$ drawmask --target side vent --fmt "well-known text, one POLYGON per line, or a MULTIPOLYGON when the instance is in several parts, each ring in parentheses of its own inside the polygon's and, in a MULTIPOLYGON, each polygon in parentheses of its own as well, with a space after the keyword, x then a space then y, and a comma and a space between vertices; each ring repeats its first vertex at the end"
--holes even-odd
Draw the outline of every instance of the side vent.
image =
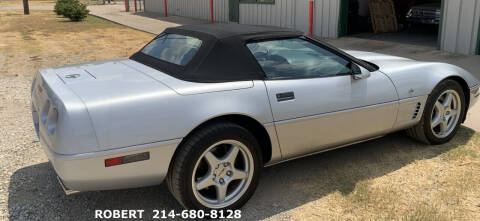
POLYGON ((415 108, 414 115, 413 113, 412 119, 416 119, 420 110, 421 106, 421 104, 422 103, 418 102, 415 108))

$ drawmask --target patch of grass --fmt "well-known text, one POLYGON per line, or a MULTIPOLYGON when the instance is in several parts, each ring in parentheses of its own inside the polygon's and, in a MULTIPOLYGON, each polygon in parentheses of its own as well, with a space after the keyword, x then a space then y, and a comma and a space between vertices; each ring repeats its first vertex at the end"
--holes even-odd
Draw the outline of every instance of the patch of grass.
POLYGON ((450 220, 449 218, 440 212, 438 208, 434 205, 425 204, 421 204, 421 205, 416 206, 414 211, 407 215, 406 220, 411 221, 443 221, 450 220))
POLYGON ((370 186, 372 182, 369 180, 359 181, 355 186, 355 187, 351 193, 347 195, 346 199, 354 203, 361 204, 365 204, 371 202, 372 198, 372 192, 370 186))
POLYGON ((467 168, 463 170, 455 171, 455 173, 450 175, 445 181, 443 186, 445 190, 440 194, 439 199, 442 201, 447 201, 451 204, 458 204, 462 195, 469 192, 477 189, 480 185, 480 179, 477 174, 471 171, 467 168))
POLYGON ((11 12, 0 12, 0 17, 8 13, 10 16, 3 20, 0 28, 0 32, 12 32, 19 31, 21 32, 33 30, 37 32, 48 33, 60 32, 64 33, 85 31, 89 31, 95 29, 103 29, 112 28, 129 29, 125 27, 93 16, 88 16, 83 22, 72 22, 67 18, 56 16, 53 11, 32 11, 29 16, 25 16, 20 12, 11 12))
POLYGON ((3 16, 15 16, 19 14, 17 13, 7 13, 3 14, 3 16))
POLYGON ((346 195, 345 196, 351 193, 355 188, 355 179, 351 174, 347 173, 344 171, 339 171, 339 169, 337 169, 333 172, 332 173, 336 175, 336 177, 334 181, 334 184, 342 194, 342 195, 346 195))
POLYGON ((468 131, 468 129, 462 126, 453 140, 447 143, 439 146, 439 148, 444 148, 447 146, 453 146, 453 148, 448 148, 449 150, 445 152, 440 155, 441 159, 445 161, 454 161, 470 159, 474 159, 478 158, 478 153, 480 149, 478 145, 480 141, 480 137, 478 133, 475 133, 468 131), (463 133, 463 131, 470 132, 471 133, 463 133))
POLYGON ((350 193, 338 199, 342 204, 344 214, 348 214, 361 220, 391 220, 398 219, 398 207, 395 206, 398 202, 398 199, 401 194, 396 188, 388 188, 375 185, 377 181, 370 179, 366 180, 363 180, 357 183, 351 193, 350 193))
POLYGON ((452 161, 463 160, 467 158, 473 159, 472 158, 478 158, 477 151, 476 151, 472 149, 467 147, 468 146, 462 146, 464 147, 459 147, 451 150, 441 155, 442 160, 448 161, 452 161))
POLYGON ((85 22, 89 23, 90 24, 103 24, 114 25, 119 27, 123 27, 120 25, 116 24, 104 19, 94 16, 88 15, 86 19, 85 18, 85 22))
POLYGON ((66 18, 59 17, 52 11, 31 11, 30 16, 23 16, 22 11, 14 10, 9 11, 0 11, 0 40, 0 76, 29 75, 35 73, 36 69, 43 67, 53 67, 77 63, 116 58, 126 57, 132 54, 152 39, 153 35, 138 31, 92 16, 88 16, 86 20, 81 22, 71 22, 66 18), (11 16, 2 16, 7 13, 11 16))
MULTIPOLYGON (((29 0, 29 4, 30 6, 47 5, 52 5, 56 2, 53 0, 29 0)), ((0 3, 0 5, 10 6, 19 5, 21 6, 23 3, 23 1, 21 0, 1 0, 0 3)))

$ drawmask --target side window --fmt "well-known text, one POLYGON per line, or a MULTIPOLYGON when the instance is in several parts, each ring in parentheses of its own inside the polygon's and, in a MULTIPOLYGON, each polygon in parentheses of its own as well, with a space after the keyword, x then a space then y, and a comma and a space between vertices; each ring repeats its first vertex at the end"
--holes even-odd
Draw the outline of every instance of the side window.
POLYGON ((179 65, 184 66, 190 61, 200 48, 202 41, 196 38, 175 34, 165 34, 160 36, 151 42, 140 51, 145 54, 164 61, 175 64, 179 65))
POLYGON ((308 78, 312 78, 329 76, 342 75, 351 73, 349 66, 349 61, 342 58, 331 52, 301 38, 292 38, 290 39, 275 40, 249 43, 247 46, 257 60, 269 79, 285 79, 308 78))

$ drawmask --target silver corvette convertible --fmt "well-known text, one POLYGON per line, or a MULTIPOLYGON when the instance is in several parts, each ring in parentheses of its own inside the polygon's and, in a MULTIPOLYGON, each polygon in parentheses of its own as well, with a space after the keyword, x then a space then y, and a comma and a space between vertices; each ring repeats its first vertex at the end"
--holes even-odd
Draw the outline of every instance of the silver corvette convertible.
POLYGON ((38 70, 32 84, 32 114, 35 128, 42 145, 56 172, 61 185, 68 192, 130 188, 160 184, 165 179, 172 194, 184 207, 192 209, 227 209, 238 208, 247 202, 256 189, 262 167, 382 136, 395 131, 406 130, 408 135, 422 142, 436 144, 448 142, 454 135, 479 95, 479 81, 471 73, 450 64, 425 62, 375 53, 355 51, 343 51, 294 31, 277 28, 227 24, 182 26, 167 29, 130 58, 38 70))

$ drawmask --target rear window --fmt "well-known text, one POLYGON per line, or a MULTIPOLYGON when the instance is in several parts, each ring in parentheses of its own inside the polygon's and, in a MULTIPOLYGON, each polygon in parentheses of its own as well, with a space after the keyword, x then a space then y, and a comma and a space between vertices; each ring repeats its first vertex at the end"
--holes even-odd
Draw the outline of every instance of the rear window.
POLYGON ((158 37, 152 41, 141 50, 142 53, 167 62, 179 65, 184 66, 190 62, 199 49, 202 43, 202 41, 196 38, 182 35, 174 34, 165 34, 158 37))

